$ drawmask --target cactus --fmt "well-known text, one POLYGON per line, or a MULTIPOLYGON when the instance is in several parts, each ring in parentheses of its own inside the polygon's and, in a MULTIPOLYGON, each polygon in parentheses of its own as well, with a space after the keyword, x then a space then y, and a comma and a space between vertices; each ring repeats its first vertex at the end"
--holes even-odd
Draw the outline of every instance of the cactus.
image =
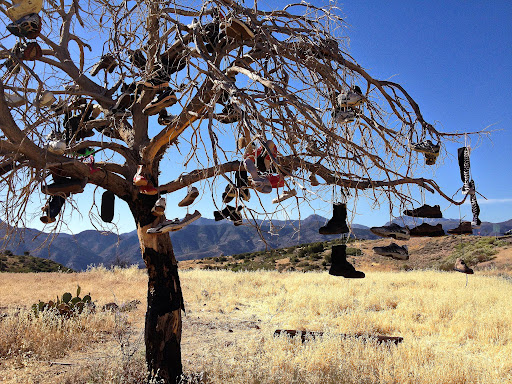
POLYGON ((88 294, 89 295, 85 295, 82 300, 85 303, 87 303, 91 302, 91 296, 88 294))
POLYGON ((79 302, 80 302, 83 300, 79 297, 75 297, 71 299, 71 304, 75 305, 76 304, 79 302))
POLYGON ((80 296, 81 288, 78 284, 77 287, 77 292, 76 297, 79 297, 80 296))
POLYGON ((62 297, 62 301, 65 303, 68 303, 72 298, 72 297, 71 293, 67 292, 65 293, 64 293, 62 297))

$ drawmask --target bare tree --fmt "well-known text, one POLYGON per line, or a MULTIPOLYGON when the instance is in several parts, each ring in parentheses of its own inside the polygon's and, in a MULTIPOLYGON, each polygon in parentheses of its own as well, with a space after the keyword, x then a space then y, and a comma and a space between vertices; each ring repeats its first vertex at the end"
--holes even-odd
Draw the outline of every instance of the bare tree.
MULTIPOLYGON (((51 192, 51 176, 57 184, 66 180, 79 189, 88 183, 109 191, 127 203, 134 218, 149 279, 145 337, 148 369, 166 382, 174 382, 182 372, 180 345, 181 333, 181 312, 184 306, 176 262, 169 234, 155 235, 146 232, 165 219, 151 213, 159 195, 169 194, 202 181, 209 188, 217 185, 212 180, 224 178, 230 181, 231 172, 246 171, 243 156, 252 142, 265 150, 271 162, 265 166, 282 182, 298 185, 306 191, 311 190, 310 174, 322 177, 324 192, 329 184, 356 197, 365 190, 377 201, 382 195, 401 206, 411 202, 410 185, 439 194, 453 204, 460 204, 445 194, 433 180, 415 176, 424 161, 407 144, 428 139, 437 142, 458 136, 442 132, 424 120, 416 101, 397 83, 375 79, 348 54, 341 11, 334 6, 320 8, 303 2, 286 6, 283 10, 269 12, 243 6, 230 0, 212 0, 201 3, 169 1, 47 1, 41 13, 43 26, 35 44, 23 37, 13 49, 13 37, 2 36, 1 55, 7 60, 0 84, 0 167, 4 220, 14 227, 23 227, 27 220, 26 210, 31 196, 51 192), (197 169, 174 180, 160 180, 160 162, 172 148, 179 148, 183 166, 197 163, 197 169), (59 133, 61 123, 66 132, 66 147, 60 155, 47 141, 59 133), (142 175, 157 191, 141 188, 131 182, 142 165, 142 175), (174 103, 175 116, 160 114, 158 128, 154 109, 174 103), (94 165, 77 156, 90 147, 96 157, 94 165), (358 105, 350 106, 342 100, 351 92, 360 95, 358 105), (62 99, 49 109, 48 91, 62 99), (89 66, 99 60, 97 51, 102 50, 101 66, 89 66), (269 145, 276 144, 278 155, 269 145)), ((248 220, 260 211, 244 206, 243 214, 248 220)), ((73 202, 69 194, 59 195, 62 201, 73 202)), ((315 197, 306 193, 297 205, 315 197)), ((218 206, 220 194, 212 193, 218 206)), ((267 213, 276 208, 260 207, 267 213)), ((6 2, 2 2, 2 12, 6 14, 6 2)))

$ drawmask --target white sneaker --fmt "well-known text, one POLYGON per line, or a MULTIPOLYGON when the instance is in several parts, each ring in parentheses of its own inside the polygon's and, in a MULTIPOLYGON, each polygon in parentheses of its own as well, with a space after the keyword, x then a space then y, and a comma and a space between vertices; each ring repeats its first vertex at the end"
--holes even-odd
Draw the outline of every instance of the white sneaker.
POLYGON ((50 106, 57 101, 57 100, 52 92, 48 91, 44 91, 41 95, 39 99, 39 102, 40 106, 44 107, 48 107, 50 106))
MULTIPOLYGON (((363 100, 363 95, 355 90, 355 88, 353 88, 353 89, 347 92, 341 92, 337 97, 337 102, 339 107, 350 106, 356 106, 360 104, 363 100)), ((356 89, 359 90, 359 88, 356 89)))
POLYGON ((172 231, 177 231, 190 224, 201 217, 201 214, 197 210, 192 214, 188 214, 181 220, 177 218, 173 220, 167 220, 161 223, 154 227, 147 230, 147 234, 159 234, 166 233, 172 231))
POLYGON ((197 188, 189 186, 187 190, 187 194, 184 199, 179 202, 178 205, 180 207, 190 206, 199 195, 199 192, 197 188))
POLYGON ((165 213, 166 205, 166 200, 164 197, 160 197, 157 201, 152 209, 152 214, 158 216, 160 216, 164 214, 165 213))
POLYGON ((347 123, 349 123, 355 121, 356 114, 355 111, 351 110, 352 109, 345 110, 342 108, 336 108, 332 115, 335 121, 342 124, 347 123))
POLYGON ((50 142, 43 147, 53 154, 62 155, 65 153, 66 147, 67 149, 66 142, 63 140, 51 140, 50 142))
POLYGON ((287 199, 297 195, 297 191, 295 189, 291 189, 293 190, 285 191, 278 197, 273 199, 272 202, 272 203, 276 204, 281 202, 287 199))

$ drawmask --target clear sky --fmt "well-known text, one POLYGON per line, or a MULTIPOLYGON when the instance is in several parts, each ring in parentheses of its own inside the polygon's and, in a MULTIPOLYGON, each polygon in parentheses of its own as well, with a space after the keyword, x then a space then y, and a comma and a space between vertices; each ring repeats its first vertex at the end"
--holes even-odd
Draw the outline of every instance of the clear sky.
MULTIPOLYGON (((347 25, 346 33, 350 40, 350 54, 375 78, 390 79, 403 85, 420 106, 425 119, 442 131, 472 132, 484 129, 495 130, 489 138, 471 138, 471 169, 478 191, 489 200, 479 197, 482 221, 498 222, 512 219, 512 128, 512 1, 463 1, 359 0, 338 4, 343 10, 347 25)), ((444 142, 444 160, 416 175, 432 178, 451 196, 461 185, 456 155, 458 144, 444 142)), ((74 233, 94 228, 87 216, 91 203, 92 187, 88 186, 86 190, 77 200, 82 215, 65 216, 66 225, 60 230, 74 233)), ((371 226, 383 224, 390 219, 388 207, 373 209, 362 199, 357 204, 355 223, 371 226)), ((134 230, 135 226, 125 203, 117 199, 115 225, 106 228, 122 233, 134 230)), ((313 213, 328 217, 331 212, 330 196, 321 196, 317 203, 301 209, 301 218, 313 213)), ((428 194, 425 201, 429 205, 440 204, 446 218, 459 218, 459 208, 449 206, 444 199, 428 194)), ((205 192, 191 210, 198 209, 204 217, 213 218, 213 209, 210 193, 205 192)), ((174 204, 184 196, 183 190, 168 197, 167 218, 184 216, 185 211, 174 204)), ((269 9, 284 6, 286 1, 258 1, 259 9, 269 9)), ((177 174, 169 172, 166 178, 166 169, 180 169, 179 164, 170 161, 163 172, 162 183, 172 180, 177 174)), ((30 227, 42 229, 38 212, 34 210, 33 219, 26 224, 30 227)), ((471 220, 471 208, 466 205, 460 208, 461 216, 471 220)), ((295 219, 299 213, 291 209, 290 217, 295 219)), ((96 198, 98 206, 102 191, 97 191, 96 198)), ((324 1, 314 1, 314 5, 326 5, 324 1)), ((354 202, 349 200, 349 208, 354 208, 354 202)), ((455 195, 458 200, 463 196, 459 193, 455 195)))

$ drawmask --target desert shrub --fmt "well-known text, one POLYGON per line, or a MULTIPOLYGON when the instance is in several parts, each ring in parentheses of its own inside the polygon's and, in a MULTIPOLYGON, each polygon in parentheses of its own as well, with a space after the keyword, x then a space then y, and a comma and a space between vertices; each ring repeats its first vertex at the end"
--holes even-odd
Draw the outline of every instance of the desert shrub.
POLYGON ((447 271, 452 270, 456 259, 461 258, 469 265, 476 265, 476 264, 494 259, 498 252, 497 248, 505 245, 507 243, 492 237, 485 237, 473 242, 463 242, 455 245, 455 248, 452 254, 439 262, 437 266, 439 269, 447 271))

